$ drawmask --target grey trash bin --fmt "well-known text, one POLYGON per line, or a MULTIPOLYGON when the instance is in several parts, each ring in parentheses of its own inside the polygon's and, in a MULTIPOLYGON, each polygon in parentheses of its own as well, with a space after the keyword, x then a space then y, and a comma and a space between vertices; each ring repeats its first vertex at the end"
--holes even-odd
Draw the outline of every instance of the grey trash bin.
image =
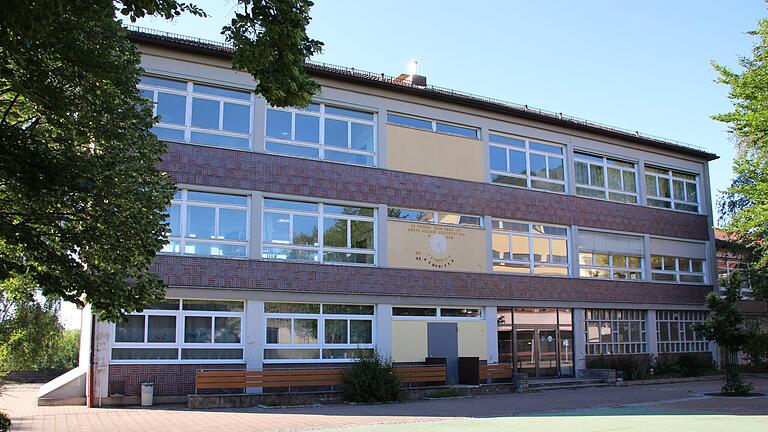
POLYGON ((141 406, 153 406, 153 399, 154 387, 153 383, 149 382, 141 383, 141 406))

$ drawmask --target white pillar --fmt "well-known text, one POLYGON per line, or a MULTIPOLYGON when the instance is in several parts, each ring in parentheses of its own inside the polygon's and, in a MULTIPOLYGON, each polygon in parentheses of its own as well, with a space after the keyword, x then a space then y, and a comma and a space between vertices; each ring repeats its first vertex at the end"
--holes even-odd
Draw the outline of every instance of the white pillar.
POLYGON ((385 357, 391 358, 392 352, 392 304, 378 304, 376 309, 376 325, 375 344, 379 353, 385 357))
POLYGON ((587 368, 586 355, 585 316, 585 310, 581 308, 574 308, 573 313, 573 327, 572 332, 573 336, 572 338, 574 346, 573 345, 574 355, 574 372, 587 368))
POLYGON ((646 336, 648 347, 648 353, 658 358, 658 354, 657 323, 656 310, 649 309, 647 312, 646 327, 646 336))
MULTIPOLYGON (((256 370, 263 368, 263 350, 265 341, 264 314, 264 301, 248 300, 246 304, 245 329, 245 337, 244 356, 247 370, 256 370)), ((246 393, 261 393, 261 387, 250 387, 246 389, 246 393)))
POLYGON ((485 313, 487 340, 487 363, 498 363, 498 343, 497 336, 498 338, 497 321, 497 307, 493 306, 489 306, 485 308, 485 313))
POLYGON ((94 347, 94 366, 93 370, 94 376, 93 394, 95 399, 93 402, 94 406, 101 407, 101 398, 108 397, 109 373, 109 364, 111 344, 112 324, 103 322, 97 320, 94 336, 95 340, 94 347))

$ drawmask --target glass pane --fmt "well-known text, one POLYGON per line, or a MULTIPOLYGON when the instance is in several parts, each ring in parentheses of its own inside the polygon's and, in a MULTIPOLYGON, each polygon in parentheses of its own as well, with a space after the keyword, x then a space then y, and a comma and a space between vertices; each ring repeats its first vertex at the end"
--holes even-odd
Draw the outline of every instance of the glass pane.
POLYGON ((308 147, 293 145, 278 143, 267 141, 265 147, 268 152, 284 155, 319 159, 319 149, 317 148, 308 147))
POLYGON ((267 113, 266 136, 286 140, 291 140, 291 113, 286 111, 280 111, 268 108, 267 113))
POLYGON ((318 235, 318 217, 314 216, 293 215, 293 231, 292 244, 299 245, 319 246, 318 235))
POLYGON ((493 259, 502 260, 511 260, 510 251, 510 240, 509 236, 505 234, 493 233, 492 238, 492 247, 493 259))
POLYGON ((609 167, 607 168, 608 178, 608 188, 615 190, 622 190, 622 184, 621 171, 615 168, 609 167))
POLYGON ((265 313, 280 313, 303 314, 320 314, 320 304, 306 303, 289 303, 267 302, 265 304, 265 313))
POLYGON ((371 121, 375 120, 374 119, 374 115, 373 113, 355 110, 337 107, 331 106, 326 105, 325 109, 325 113, 331 115, 335 115, 348 117, 371 121))
POLYGON ((158 302, 146 305, 145 310, 179 310, 179 306, 180 302, 178 299, 165 299, 158 302))
POLYGON ((214 322, 215 328, 214 339, 214 343, 240 343, 241 339, 241 319, 238 317, 216 317, 214 322))
POLYGON ((223 129, 227 131, 243 133, 250 133, 250 106, 237 104, 224 103, 223 124, 223 129))
POLYGON ((631 171, 623 171, 622 173, 623 179, 623 183, 624 191, 629 192, 636 193, 637 191, 636 184, 636 180, 635 173, 631 171))
POLYGON ((529 141, 529 148, 532 150, 536 150, 550 153, 559 154, 563 154, 563 148, 555 145, 551 145, 532 141, 529 141))
POLYGON ((521 187, 527 187, 527 182, 526 178, 521 178, 501 175, 491 174, 491 181, 495 183, 510 185, 521 187))
POLYGON ((365 216, 372 217, 374 214, 374 209, 370 208, 359 207, 345 206, 341 206, 326 204, 324 207, 324 213, 328 214, 353 215, 365 216))
POLYGON ((211 329, 212 323, 212 317, 185 316, 184 343, 212 343, 212 338, 211 329))
POLYGON ((576 195, 604 199, 605 197, 605 190, 600 190, 590 189, 576 186, 576 195))
POLYGON ((387 121, 390 123, 411 127, 423 129, 432 130, 432 122, 427 120, 420 119, 393 114, 388 114, 387 121))
POLYGON ((216 203, 241 205, 243 206, 247 205, 247 197, 243 196, 203 192, 188 191, 187 195, 188 201, 196 201, 216 203))
POLYGON ((440 308, 440 317, 481 317, 481 312, 479 308, 440 308))
POLYGON ((351 148, 370 152, 374 151, 374 129, 372 125, 361 124, 352 122, 351 125, 351 148))
POLYGON ((548 173, 550 179, 560 180, 564 180, 564 162, 562 158, 557 158, 549 157, 548 159, 549 169, 548 173))
POLYGON ((590 165, 591 181, 591 185, 594 186, 605 187, 605 181, 604 177, 603 166, 599 165, 590 165))
POLYGON ((115 342, 135 342, 144 343, 144 321, 145 317, 142 315, 129 315, 124 322, 119 322, 115 324, 115 342))
POLYGON ((350 247, 357 249, 374 249, 374 243, 373 238, 374 230, 374 226, 373 222, 352 220, 351 223, 351 242, 350 247))
POLYGON ((264 199, 264 207, 271 209, 278 209, 293 210, 311 212, 318 212, 318 204, 305 202, 270 199, 264 199))
POLYGON ((187 90, 187 82, 173 80, 151 76, 143 75, 140 79, 140 84, 151 86, 165 87, 168 88, 180 90, 187 90))
POLYGON ((160 117, 160 123, 184 125, 185 124, 186 102, 186 97, 181 95, 175 95, 159 92, 157 98, 156 115, 160 117))
POLYGON ((244 257, 247 255, 245 244, 239 245, 235 245, 211 243, 203 243, 187 241, 184 247, 184 254, 191 254, 209 256, 221 256, 244 257))
POLYGON ((662 273, 654 273, 652 274, 652 278, 653 280, 662 281, 675 281, 675 278, 676 279, 674 274, 662 273))
POLYGON ((236 99, 246 100, 250 100, 250 92, 234 90, 194 83, 193 86, 193 91, 195 92, 208 94, 236 99))
POLYGON ((703 261, 701 260, 695 260, 695 259, 691 261, 692 263, 692 271, 702 273, 703 271, 703 261))
MULTIPOLYGON (((509 172, 514 174, 525 175, 527 174, 526 159, 526 154, 523 152, 509 150, 509 172)), ((522 183, 525 183, 524 179, 522 183)))
POLYGON ((685 200, 685 189, 683 181, 674 179, 672 183, 673 183, 673 188, 674 198, 677 200, 685 200))
POLYGON ((326 150, 324 157, 325 160, 351 164, 371 166, 375 165, 374 164, 374 156, 365 155, 343 152, 326 150))
POLYGON ((250 145, 248 138, 234 137, 215 134, 196 132, 192 131, 191 134, 190 141, 194 143, 224 147, 229 147, 243 149, 248 149, 250 145))
POLYGON ((344 344, 348 343, 347 332, 347 320, 327 319, 324 321, 325 331, 325 344, 344 344))
POLYGON ((594 261, 595 265, 600 266, 608 267, 609 265, 609 256, 604 254, 595 254, 594 257, 594 261))
POLYGON ((246 225, 247 213, 245 210, 219 209, 219 238, 231 240, 246 240, 246 225))
POLYGON ((314 143, 319 143, 319 128, 320 121, 319 117, 310 115, 296 114, 295 117, 295 140, 300 141, 314 143))
POLYGON ((659 196, 666 198, 670 198, 671 196, 670 188, 669 179, 660 177, 658 178, 659 190, 659 196))
POLYGON ((507 171, 507 153, 505 149, 500 147, 490 146, 490 166, 491 170, 502 171, 507 171))
POLYGON ((329 119, 325 119, 325 145, 329 146, 344 147, 348 147, 348 122, 344 121, 329 119))
POLYGON ((642 258, 640 257, 635 257, 631 256, 629 257, 628 258, 628 267, 633 268, 641 268, 642 264, 642 258))
POLYGON ((645 177, 646 188, 648 196, 658 196, 658 193, 656 181, 656 177, 647 175, 645 177))
POLYGON ((408 317, 415 316, 429 317, 433 317, 437 316, 437 312, 436 308, 429 308, 407 307, 393 307, 392 312, 393 316, 404 316, 408 317))
POLYGON ((525 236, 512 235, 512 260, 519 261, 530 262, 530 250, 529 237, 525 236))
POLYGON ((373 254, 354 253, 338 252, 325 252, 323 256, 324 261, 329 262, 351 263, 358 264, 374 264, 374 258, 373 254))
POLYGON ((588 163, 576 161, 575 164, 575 182, 578 184, 589 185, 589 167, 588 163))
POLYGON ((568 262, 567 241, 563 239, 552 239, 552 262, 556 264, 567 264, 568 262))
POLYGON ((579 255, 579 264, 582 265, 592 265, 593 254, 591 253, 586 253, 580 252, 579 255))
POLYGON ((178 141, 183 142, 185 139, 183 130, 165 128, 156 126, 150 130, 157 136, 157 138, 161 140, 178 141))
POLYGON ((533 154, 529 154, 530 162, 530 175, 545 178, 547 178, 546 161, 546 157, 541 155, 533 154))
POLYGON ((357 358, 358 355, 367 353, 369 354, 374 350, 370 349, 362 349, 354 348, 352 349, 323 349, 323 359, 352 359, 357 358))
POLYGON ((500 135, 490 134, 490 141, 493 142, 512 146, 521 148, 525 148, 525 141, 521 139, 518 139, 500 135))
POLYGON ((318 344, 318 320, 314 319, 298 319, 294 319, 294 334, 293 343, 300 344, 318 344))
POLYGON ((208 100, 208 99, 193 98, 192 107, 192 118, 191 125, 197 127, 211 129, 219 129, 219 101, 208 100))
POLYGON ((335 304, 323 304, 323 314, 350 315, 374 315, 374 305, 357 305, 335 304))
POLYGON ((290 242, 289 233, 290 220, 288 215, 273 213, 264 213, 264 227, 263 232, 264 237, 263 241, 266 243, 283 243, 287 244, 290 242))
POLYGON ((565 186, 562 184, 558 184, 546 181, 531 180, 531 188, 555 192, 561 192, 561 193, 565 191, 565 186))
POLYGON ((182 349, 182 359, 192 360, 196 359, 229 360, 238 360, 243 358, 243 349, 220 349, 208 348, 206 349, 182 349))
POLYGON ((699 283, 703 283, 704 279, 703 275, 680 275, 680 282, 699 283))
POLYGON ((627 256, 615 255, 613 257, 613 266, 616 267, 627 267, 627 256))
POLYGON ((551 262, 549 243, 549 239, 545 238, 537 237, 533 237, 533 258, 534 262, 539 262, 546 263, 551 262))
POLYGON ((665 270, 670 270, 674 271, 676 269, 675 264, 675 257, 663 256, 662 259, 663 264, 665 270))
POLYGON ((697 193, 697 187, 695 183, 690 183, 686 182, 686 195, 685 200, 689 202, 696 203, 698 202, 697 193))
POLYGON ((176 340, 176 316, 158 316, 150 315, 148 318, 148 333, 147 342, 152 343, 174 343, 176 340))
POLYGON ((436 131, 438 132, 452 134, 466 137, 471 138, 478 138, 478 130, 471 128, 437 122, 436 125, 436 131))
POLYGON ((318 252, 315 250, 305 250, 274 247, 264 247, 262 253, 262 258, 267 259, 293 260, 302 261, 318 261, 318 252))
POLYGON ((659 207, 664 208, 671 208, 671 204, 669 201, 665 201, 648 198, 648 205, 651 206, 659 207))
POLYGON ((187 209, 187 237, 194 238, 204 238, 213 239, 215 236, 215 208, 204 207, 188 206, 187 209))
POLYGON ((244 303, 241 301, 213 300, 195 300, 185 299, 183 302, 183 310, 204 311, 215 311, 238 312, 244 312, 244 303))
POLYGON ((324 225, 323 242, 325 246, 340 247, 347 247, 347 220, 343 219, 329 218, 324 218, 324 225))
POLYGON ((181 216, 180 213, 181 206, 178 204, 173 204, 169 207, 168 212, 169 215, 165 222, 168 222, 171 236, 181 236, 180 219, 181 216))
POLYGON ((299 360, 320 359, 320 349, 264 349, 264 356, 266 360, 299 360))
POLYGON ((350 320, 350 343, 355 344, 368 344, 372 343, 372 321, 368 320, 350 320))
POLYGON ((178 350, 174 348, 112 348, 112 360, 174 360, 178 359, 178 350))
POLYGON ((291 344, 291 339, 290 335, 291 329, 291 320, 288 318, 267 318, 266 331, 266 343, 271 344, 291 344))

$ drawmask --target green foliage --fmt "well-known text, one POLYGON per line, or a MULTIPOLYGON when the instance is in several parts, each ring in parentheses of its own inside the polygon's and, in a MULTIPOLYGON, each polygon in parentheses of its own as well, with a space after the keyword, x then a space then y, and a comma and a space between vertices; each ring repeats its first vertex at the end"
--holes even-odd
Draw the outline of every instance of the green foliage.
POLYGON ((764 370, 768 370, 768 334, 764 334, 755 332, 755 333, 744 346, 743 352, 749 362, 749 365, 757 369, 764 370))
POLYGON ((4 412, 0 411, 0 432, 6 432, 10 430, 11 425, 11 421, 8 415, 4 412))
POLYGON ((656 364, 654 371, 654 376, 669 376, 678 375, 682 374, 682 369, 678 362, 674 361, 659 359, 656 364))
MULTIPOLYGON (((103 320, 115 320, 163 297, 165 286, 148 268, 167 235, 166 212, 175 187, 155 166, 167 148, 149 131, 154 122, 150 103, 140 97, 137 87, 141 73, 139 54, 116 15, 116 11, 132 20, 149 15, 170 19, 184 12, 205 17, 205 12, 193 5, 172 0, 3 0, 0 16, 0 239, 0 291, 15 299, 27 298, 31 292, 40 289, 46 298, 63 299, 80 305, 90 303, 103 320)), ((240 1, 247 13, 237 15, 226 33, 235 46, 234 66, 251 72, 259 84, 257 88, 273 106, 306 105, 318 88, 303 68, 303 61, 321 48, 321 43, 308 38, 305 31, 312 2, 300 0, 240 1)))
POLYGON ((63 330, 58 318, 59 307, 57 302, 47 302, 41 303, 34 300, 11 302, 6 298, 2 301, 3 318, 0 322, 0 369, 5 371, 14 370, 30 371, 34 370, 57 369, 61 367, 58 361, 61 335, 63 330))
POLYGON ((698 355, 691 353, 684 353, 679 355, 676 362, 680 369, 682 376, 687 377, 695 377, 704 375, 708 372, 715 371, 716 369, 714 365, 710 359, 704 356, 698 355))
POLYGON ((394 366, 391 359, 382 356, 376 349, 372 351, 358 351, 357 358, 350 368, 344 374, 344 399, 351 402, 366 403, 386 402, 399 400, 400 394, 400 384, 395 372, 394 366))
POLYGON ((587 367, 597 369, 613 369, 622 372, 624 380, 628 381, 644 379, 648 373, 648 369, 647 365, 635 356, 602 356, 588 359, 587 367))
POLYGON ((305 30, 310 21, 309 11, 314 2, 307 0, 237 0, 244 10, 236 13, 230 24, 222 29, 222 33, 234 46, 233 67, 250 72, 258 82, 255 92, 262 94, 273 106, 305 106, 309 104, 313 95, 319 91, 319 85, 310 78, 304 67, 304 61, 322 49, 323 43, 309 38, 305 30))
POLYGON ((464 395, 456 389, 441 389, 443 390, 438 390, 429 394, 428 397, 437 399, 438 398, 447 398, 460 397, 464 395))
POLYGON ((751 383, 747 383, 743 381, 735 368, 726 374, 726 384, 722 388, 722 393, 728 393, 738 395, 747 395, 753 390, 753 386, 751 383))

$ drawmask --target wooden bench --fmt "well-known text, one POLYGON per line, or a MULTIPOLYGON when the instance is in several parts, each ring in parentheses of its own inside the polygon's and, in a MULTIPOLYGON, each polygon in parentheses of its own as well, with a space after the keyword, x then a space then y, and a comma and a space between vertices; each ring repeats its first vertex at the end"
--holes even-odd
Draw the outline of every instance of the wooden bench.
POLYGON ((435 365, 432 366, 395 367, 395 372, 400 382, 409 384, 413 383, 430 382, 445 382, 447 378, 447 366, 443 365, 435 365))
POLYGON ((496 379, 508 379, 512 378, 513 374, 513 364, 509 363, 500 363, 496 364, 480 364, 480 379, 490 381, 496 379))

